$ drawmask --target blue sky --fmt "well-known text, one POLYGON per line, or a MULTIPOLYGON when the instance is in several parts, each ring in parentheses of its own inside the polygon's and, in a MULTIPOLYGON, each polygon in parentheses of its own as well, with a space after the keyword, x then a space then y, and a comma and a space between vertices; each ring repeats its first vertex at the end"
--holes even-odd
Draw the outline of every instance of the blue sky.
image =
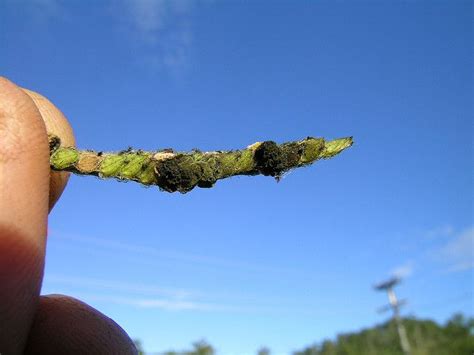
POLYGON ((74 177, 50 217, 50 231, 43 293, 65 293, 85 301, 117 321, 134 338, 140 338, 148 352, 187 348, 191 342, 205 338, 222 354, 253 354, 265 344, 276 354, 285 354, 344 331, 354 331, 386 320, 390 315, 375 312, 388 301, 371 286, 395 273, 405 278, 396 293, 409 301, 402 314, 444 321, 455 311, 473 315, 473 154, 472 1, 370 1, 254 1, 22 1, 0 0, 0 73, 23 86, 44 94, 64 112, 73 126, 79 147, 113 151, 130 146, 149 150, 171 147, 180 150, 236 149, 261 140, 287 141, 312 136, 331 138, 353 135, 356 145, 336 158, 290 173, 278 184, 266 177, 239 177, 219 182, 214 189, 197 189, 185 195, 90 177, 74 177))

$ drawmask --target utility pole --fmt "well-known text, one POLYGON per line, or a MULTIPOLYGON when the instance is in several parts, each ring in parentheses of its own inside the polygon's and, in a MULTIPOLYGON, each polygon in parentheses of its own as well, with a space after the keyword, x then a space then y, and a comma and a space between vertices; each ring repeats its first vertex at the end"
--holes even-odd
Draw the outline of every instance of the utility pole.
POLYGON ((373 287, 379 291, 387 291, 389 302, 389 306, 385 306, 380 309, 379 308, 379 312, 383 312, 391 308, 394 314, 394 319, 396 324, 400 342, 401 349, 405 355, 410 355, 410 345, 407 336, 406 331, 401 320, 400 315, 400 307, 407 302, 404 300, 398 300, 395 293, 393 289, 397 284, 401 282, 401 279, 397 277, 393 277, 388 280, 378 284, 373 287))

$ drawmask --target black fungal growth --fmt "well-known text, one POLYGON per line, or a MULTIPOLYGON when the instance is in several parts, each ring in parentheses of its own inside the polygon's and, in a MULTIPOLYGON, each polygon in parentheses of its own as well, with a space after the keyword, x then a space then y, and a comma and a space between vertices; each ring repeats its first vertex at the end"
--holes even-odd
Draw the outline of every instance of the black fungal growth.
POLYGON ((156 163, 155 172, 157 180, 157 185, 164 190, 170 192, 178 191, 182 193, 188 192, 197 186, 204 188, 209 188, 213 186, 216 181, 215 175, 217 172, 215 169, 215 163, 210 159, 203 158, 202 160, 197 160, 191 155, 183 154, 172 158, 159 161, 156 163))
POLYGON ((60 146, 61 142, 60 138, 56 136, 52 135, 48 135, 49 146, 50 152, 54 152, 60 146))
POLYGON ((255 150, 254 158, 257 170, 262 174, 266 176, 271 176, 279 179, 283 173, 296 166, 304 152, 304 148, 297 144, 291 143, 280 146, 276 143, 272 141, 265 141, 255 150))
POLYGON ((181 192, 186 192, 192 189, 197 184, 194 172, 192 169, 183 169, 183 165, 188 165, 186 161, 187 157, 183 155, 181 156, 177 156, 172 159, 168 159, 157 162, 155 170, 158 186, 164 190, 170 192, 180 191, 181 192))

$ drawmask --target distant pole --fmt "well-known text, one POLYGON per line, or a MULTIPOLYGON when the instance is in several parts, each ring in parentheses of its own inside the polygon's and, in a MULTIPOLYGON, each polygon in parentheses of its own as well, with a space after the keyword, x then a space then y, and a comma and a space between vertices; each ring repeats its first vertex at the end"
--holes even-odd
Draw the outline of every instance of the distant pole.
MULTIPOLYGON (((401 279, 397 277, 392 278, 373 287, 377 290, 382 291, 387 291, 388 296, 390 305, 390 308, 392 308, 397 329, 402 350, 405 355, 410 355, 410 345, 407 336, 405 328, 401 320, 400 315, 400 307, 406 302, 403 300, 399 301, 393 289, 401 280, 401 279)), ((387 310, 387 307, 383 307, 380 311, 384 311, 387 310)))

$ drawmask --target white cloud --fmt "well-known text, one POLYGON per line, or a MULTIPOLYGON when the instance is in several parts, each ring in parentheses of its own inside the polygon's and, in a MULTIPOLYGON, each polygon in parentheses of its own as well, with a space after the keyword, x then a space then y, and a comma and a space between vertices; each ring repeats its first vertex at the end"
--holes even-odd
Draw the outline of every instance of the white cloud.
POLYGON ((450 225, 442 225, 444 226, 439 226, 430 230, 429 230, 425 233, 426 237, 430 238, 431 239, 439 238, 451 236, 454 234, 454 228, 450 225))
POLYGON ((46 274, 43 287, 49 292, 63 292, 62 287, 64 286, 73 287, 85 292, 74 293, 74 296, 82 299, 88 302, 95 301, 107 302, 141 308, 147 308, 160 309, 170 311, 182 311, 189 310, 212 311, 234 310, 237 308, 192 300, 190 299, 198 294, 189 290, 165 288, 150 284, 146 284, 84 277, 68 276, 53 274, 46 274), (86 293, 93 290, 93 294, 86 293), (112 291, 114 295, 107 294, 112 291))
POLYGON ((158 34, 163 28, 168 9, 166 1, 160 0, 136 0, 127 2, 131 12, 131 17, 132 23, 140 33, 144 34, 148 34, 151 36, 158 34))
POLYGON ((214 311, 237 310, 239 309, 215 304, 171 299, 159 298, 143 298, 127 297, 103 295, 81 293, 83 294, 75 294, 76 297, 88 303, 94 302, 104 302, 135 307, 137 308, 152 309, 158 309, 168 311, 214 311))
POLYGON ((121 13, 131 32, 132 38, 138 46, 139 50, 138 57, 143 61, 156 68, 164 68, 172 71, 175 73, 182 71, 187 65, 189 60, 192 40, 192 33, 190 23, 190 15, 193 3, 191 0, 123 0, 124 9, 122 9, 121 13))
POLYGON ((413 273, 414 268, 413 266, 413 262, 410 261, 405 263, 394 268, 390 273, 391 275, 399 278, 403 278, 411 276, 413 273))
MULTIPOLYGON (((91 6, 91 11, 103 16, 112 13, 113 18, 121 25, 116 29, 121 29, 124 38, 124 45, 131 48, 137 62, 148 66, 154 69, 165 70, 175 75, 181 75, 190 62, 192 43, 191 16, 196 0, 120 0, 116 2, 110 2, 109 12, 103 12, 100 6, 91 6)), ((52 19, 67 19, 74 16, 74 12, 69 11, 68 2, 57 0, 5 0, 8 7, 22 13, 26 17, 28 22, 34 22, 36 26, 46 26, 52 19)))
POLYGON ((447 271, 452 272, 465 271, 474 268, 474 227, 470 227, 457 235, 440 248, 438 252, 439 257, 448 265, 447 271))
POLYGON ((106 290, 119 291, 143 295, 155 295, 172 297, 176 299, 184 299, 193 295, 195 293, 188 290, 167 288, 161 287, 155 285, 129 282, 82 277, 68 276, 53 274, 47 274, 45 278, 46 282, 49 283, 95 289, 102 290, 106 290))
POLYGON ((159 309, 169 311, 240 311, 245 310, 245 308, 219 304, 199 301, 196 300, 196 296, 202 296, 202 294, 192 291, 181 289, 175 289, 165 288, 150 284, 137 283, 85 277, 68 276, 53 274, 46 274, 43 285, 46 292, 60 293, 64 292, 69 293, 69 289, 63 289, 64 286, 77 288, 80 292, 75 292, 73 296, 89 303, 94 301, 111 303, 140 308, 159 309))
POLYGON ((178 262, 230 269, 254 272, 269 273, 292 274, 298 271, 287 268, 270 267, 264 265, 249 263, 239 260, 232 260, 197 254, 184 253, 170 250, 166 251, 155 248, 150 246, 146 246, 130 243, 119 242, 107 239, 106 237, 98 238, 55 233, 55 231, 50 231, 50 245, 54 241, 68 240, 83 246, 85 246, 85 251, 89 250, 92 252, 112 251, 116 254, 118 252, 122 252, 129 258, 135 256, 142 262, 153 261, 157 259, 178 262))
POLYGON ((190 310, 213 311, 225 310, 227 307, 222 306, 213 304, 190 301, 169 300, 163 299, 136 299, 134 300, 128 300, 131 305, 141 308, 155 308, 173 311, 190 310))

